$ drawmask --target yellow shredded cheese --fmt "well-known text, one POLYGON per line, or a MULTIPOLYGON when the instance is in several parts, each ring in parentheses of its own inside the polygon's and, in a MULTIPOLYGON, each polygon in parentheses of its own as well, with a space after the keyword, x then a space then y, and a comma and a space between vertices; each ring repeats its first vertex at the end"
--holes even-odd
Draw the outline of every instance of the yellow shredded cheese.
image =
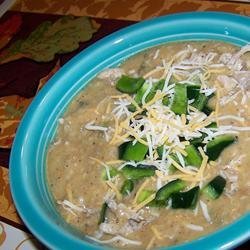
POLYGON ((115 126, 115 130, 112 138, 109 143, 112 144, 114 143, 114 139, 115 141, 117 134, 118 136, 119 130, 118 129, 119 123, 118 119, 114 116, 115 126))
POLYGON ((152 230, 155 236, 158 240, 162 240, 163 238, 160 233, 155 226, 151 226, 151 230, 152 230))
POLYGON ((186 123, 186 115, 185 114, 181 114, 182 125, 183 124, 185 127, 186 123))
POLYGON ((149 242, 146 248, 146 250, 150 250, 152 247, 156 239, 156 238, 154 235, 149 242))
POLYGON ((150 71, 143 76, 144 80, 145 79, 151 76, 156 73, 160 72, 160 71, 164 70, 164 67, 160 67, 156 68, 150 71))
POLYGON ((146 186, 149 182, 150 180, 151 179, 146 179, 142 184, 138 190, 132 203, 135 205, 137 202, 137 200, 141 192, 146 186))
POLYGON ((190 175, 194 175, 197 174, 184 168, 175 161, 169 156, 168 157, 167 156, 168 160, 170 160, 175 167, 182 172, 190 175))
POLYGON ((105 162, 105 164, 109 165, 113 165, 120 164, 126 162, 123 160, 113 160, 105 162))
POLYGON ((73 197, 71 185, 69 182, 66 186, 66 190, 67 196, 69 201, 72 202, 73 201, 73 197))
POLYGON ((122 200, 122 196, 118 189, 115 185, 113 185, 115 184, 110 181, 106 181, 106 184, 115 192, 116 196, 119 201, 122 200))
POLYGON ((150 196, 145 200, 139 204, 137 206, 133 207, 133 210, 137 212, 138 211, 146 205, 153 200, 154 200, 156 194, 153 194, 150 196))
POLYGON ((202 177, 204 174, 205 169, 207 165, 208 159, 208 157, 204 152, 201 147, 198 147, 198 149, 203 159, 202 158, 202 162, 199 170, 197 174, 199 177, 202 177))
POLYGON ((187 156, 187 152, 183 149, 177 146, 175 146, 174 149, 174 151, 180 152, 183 156, 187 156))

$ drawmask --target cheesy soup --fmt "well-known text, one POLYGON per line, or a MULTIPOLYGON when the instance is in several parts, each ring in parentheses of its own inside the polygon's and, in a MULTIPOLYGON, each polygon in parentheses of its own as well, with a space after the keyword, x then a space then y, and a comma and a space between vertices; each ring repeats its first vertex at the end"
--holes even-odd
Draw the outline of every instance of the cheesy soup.
POLYGON ((206 42, 188 42, 172 43, 148 49, 128 59, 118 67, 104 70, 72 101, 63 117, 58 120, 58 130, 53 142, 49 148, 47 158, 47 174, 48 184, 57 205, 59 212, 68 223, 81 231, 83 235, 101 244, 110 245, 117 248, 140 249, 150 249, 162 246, 174 245, 195 239, 212 232, 230 223, 250 210, 249 148, 250 138, 250 100, 250 45, 241 48, 221 42, 208 41, 206 42))

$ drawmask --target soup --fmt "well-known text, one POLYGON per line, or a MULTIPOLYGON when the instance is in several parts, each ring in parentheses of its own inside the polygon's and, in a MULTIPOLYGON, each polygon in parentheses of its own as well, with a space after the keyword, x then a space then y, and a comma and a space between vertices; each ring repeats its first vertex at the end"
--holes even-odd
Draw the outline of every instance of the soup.
POLYGON ((188 42, 172 43, 148 49, 128 59, 117 68, 108 69, 102 72, 73 100, 64 116, 59 119, 57 134, 49 148, 47 158, 47 177, 49 186, 61 215, 71 225, 80 230, 83 234, 99 243, 111 245, 118 248, 141 249, 151 249, 156 247, 174 245, 198 238, 230 223, 250 210, 250 184, 248 170, 250 158, 248 147, 250 140, 249 100, 250 92, 250 64, 249 45, 242 48, 216 41, 188 42))

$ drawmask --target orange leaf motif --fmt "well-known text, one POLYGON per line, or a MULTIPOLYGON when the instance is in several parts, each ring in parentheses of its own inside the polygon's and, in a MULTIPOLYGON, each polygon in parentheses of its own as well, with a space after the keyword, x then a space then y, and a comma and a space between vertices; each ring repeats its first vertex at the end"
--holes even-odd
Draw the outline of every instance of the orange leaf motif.
MULTIPOLYGON (((10 148, 12 144, 13 140, 15 136, 16 130, 24 113, 28 107, 31 102, 33 98, 25 98, 20 96, 14 95, 10 96, 2 97, 0 99, 0 147, 5 148, 10 148)), ((59 59, 53 68, 49 73, 48 75, 40 79, 37 91, 38 92, 54 74, 60 67, 60 62, 59 59)))
POLYGON ((7 45, 8 43, 12 38, 19 30, 22 23, 22 18, 20 14, 14 14, 8 19, 4 22, 0 24, 0 35, 1 33, 0 42, 0 49, 1 49, 7 45))
POLYGON ((6 233, 4 229, 4 227, 0 222, 0 246, 3 245, 4 242, 6 238, 6 233))

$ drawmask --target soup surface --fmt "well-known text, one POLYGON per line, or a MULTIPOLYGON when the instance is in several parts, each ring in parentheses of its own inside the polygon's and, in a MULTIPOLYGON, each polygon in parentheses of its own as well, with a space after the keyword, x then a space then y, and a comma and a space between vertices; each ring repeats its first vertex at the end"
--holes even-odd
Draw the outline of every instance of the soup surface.
POLYGON ((47 162, 47 172, 48 184, 58 207, 59 212, 67 222, 97 242, 123 248, 133 249, 137 248, 146 249, 162 246, 174 245, 194 239, 214 231, 233 221, 250 210, 250 187, 249 168, 250 156, 248 147, 250 142, 250 111, 249 107, 250 85, 250 63, 249 46, 240 48, 221 42, 210 41, 206 42, 193 42, 173 43, 151 48, 128 59, 117 68, 108 69, 99 74, 72 102, 64 116, 59 119, 57 134, 48 151, 47 162))

